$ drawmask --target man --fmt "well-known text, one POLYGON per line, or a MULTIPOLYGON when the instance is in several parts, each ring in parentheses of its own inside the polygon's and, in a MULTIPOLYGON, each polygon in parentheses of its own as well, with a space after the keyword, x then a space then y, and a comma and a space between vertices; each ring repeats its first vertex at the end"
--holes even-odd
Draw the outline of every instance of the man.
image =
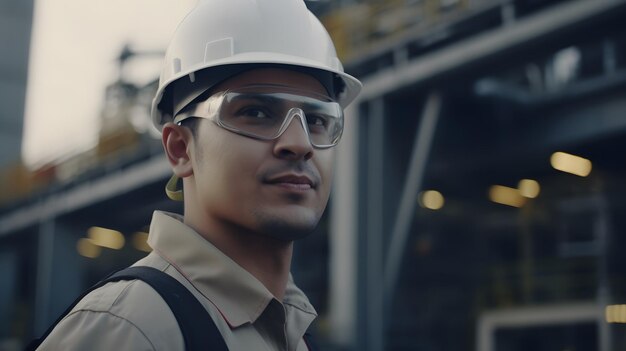
MULTIPOLYGON (((161 129, 164 148, 174 174, 167 188, 170 197, 184 200, 184 216, 155 211, 148 241, 154 251, 134 265, 155 267, 178 280, 194 295, 214 321, 229 350, 308 350, 303 335, 317 314, 306 297, 294 284, 289 273, 294 241, 310 233, 316 226, 327 204, 331 186, 334 150, 343 129, 343 109, 359 92, 360 82, 343 72, 327 33, 301 0, 215 0, 200 2, 181 23, 168 49, 153 110, 155 125, 161 129), (176 189, 176 179, 182 179, 183 191, 176 189)), ((110 283, 90 293, 61 321, 39 348, 47 350, 183 350, 185 345, 177 322, 168 306, 153 289, 141 280, 110 283)))

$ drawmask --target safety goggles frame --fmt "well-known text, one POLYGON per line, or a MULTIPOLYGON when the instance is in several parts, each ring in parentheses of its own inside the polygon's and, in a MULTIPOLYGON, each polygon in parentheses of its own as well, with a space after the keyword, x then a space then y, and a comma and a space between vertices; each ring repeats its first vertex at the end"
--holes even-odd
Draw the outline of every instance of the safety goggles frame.
POLYGON ((240 88, 227 90, 216 93, 201 102, 188 106, 175 116, 174 122, 179 124, 186 119, 195 117, 211 120, 219 126, 231 132, 258 140, 271 141, 280 137, 290 125, 294 117, 298 118, 307 135, 310 144, 317 149, 326 149, 337 145, 342 136, 344 120, 343 110, 337 102, 326 96, 313 92, 276 85, 267 84, 265 85, 253 85, 240 88), (222 108, 235 94, 241 94, 265 96, 270 96, 274 99, 290 105, 294 104, 299 107, 290 107, 284 115, 282 123, 274 135, 270 136, 264 136, 237 127, 224 121, 222 114, 222 108), (329 143, 318 143, 313 140, 307 120, 306 112, 301 107, 306 104, 316 104, 334 110, 335 116, 329 118, 339 125, 338 131, 329 139, 329 143))

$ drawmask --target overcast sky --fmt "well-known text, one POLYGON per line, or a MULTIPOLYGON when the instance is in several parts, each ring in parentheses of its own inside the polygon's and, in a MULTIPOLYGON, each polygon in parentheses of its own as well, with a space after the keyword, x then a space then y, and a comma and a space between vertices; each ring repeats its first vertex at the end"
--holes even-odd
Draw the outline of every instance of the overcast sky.
MULTIPOLYGON (((97 142, 100 109, 103 101, 105 87, 117 78, 116 59, 125 43, 139 50, 164 50, 177 24, 196 1, 193 0, 36 0, 31 45, 23 143, 23 155, 26 165, 36 165, 93 147, 97 142)), ((147 81, 159 76, 161 58, 148 60, 140 65, 135 65, 132 73, 136 81, 147 81)))

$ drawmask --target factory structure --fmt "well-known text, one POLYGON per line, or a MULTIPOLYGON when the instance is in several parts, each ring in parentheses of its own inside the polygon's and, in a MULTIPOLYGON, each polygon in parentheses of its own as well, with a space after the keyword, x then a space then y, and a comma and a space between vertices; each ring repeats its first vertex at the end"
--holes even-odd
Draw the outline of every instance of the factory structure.
MULTIPOLYGON (((365 84, 358 100, 346 110, 346 128, 337 152, 334 187, 329 206, 316 232, 296 244, 292 275, 320 314, 314 327, 321 349, 343 351, 473 350, 477 351, 566 350, 626 350, 626 256, 621 250, 626 242, 626 0, 355 0, 306 2, 328 28, 347 71, 365 84)), ((147 254, 146 234, 154 209, 182 213, 182 205, 168 199, 163 189, 171 173, 158 134, 149 125, 149 108, 157 83, 137 86, 121 77, 103 95, 99 144, 92 150, 30 170, 18 162, 0 159, 0 326, 0 350, 18 350, 31 338, 42 333, 81 292, 114 270, 126 267, 147 254)), ((0 95, 0 131, 14 125, 23 112, 7 102, 20 99, 0 95)), ((20 26, 30 26, 32 5, 3 0, 0 8, 24 13, 20 26)), ((120 53, 119 66, 149 53, 135 52, 130 46, 120 53)), ((11 64, 0 60, 0 87, 6 88, 11 64)), ((14 78, 12 89, 18 92, 26 74, 14 78)), ((27 62, 24 49, 15 62, 27 62)), ((1 45, 15 45, 0 35, 1 45)))

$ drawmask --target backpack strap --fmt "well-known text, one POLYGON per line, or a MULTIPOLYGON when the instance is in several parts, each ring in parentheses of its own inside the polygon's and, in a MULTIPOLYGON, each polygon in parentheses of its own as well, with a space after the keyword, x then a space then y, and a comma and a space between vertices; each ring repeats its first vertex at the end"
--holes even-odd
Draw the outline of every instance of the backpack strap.
POLYGON ((211 317, 197 299, 178 280, 155 268, 143 266, 134 266, 119 271, 99 282, 83 293, 55 322, 41 337, 32 341, 24 350, 35 350, 52 331, 57 324, 90 292, 110 282, 139 279, 150 285, 163 299, 169 306, 177 321, 183 337, 186 351, 205 350, 209 344, 212 351, 227 351, 228 349, 221 334, 211 317))
MULTIPOLYGON (((229 351, 222 336, 210 315, 192 294, 177 280, 166 273, 154 268, 145 266, 132 266, 117 272, 106 278, 104 282, 139 279, 149 284, 162 296, 174 314, 176 318, 184 338, 187 351, 194 351, 205 350, 207 345, 211 345, 211 351, 229 351)), ((312 334, 308 331, 302 336, 309 351, 320 351, 312 334)))
POLYGON ((320 350, 316 342, 315 343, 315 338, 308 330, 303 336, 303 340, 304 340, 308 350, 311 351, 318 351, 320 350))
POLYGON ((185 349, 188 351, 194 351, 205 350, 209 344, 212 350, 219 351, 227 351, 228 349, 221 334, 217 328, 212 318, 193 294, 177 280, 166 273, 154 268, 145 266, 134 266, 119 271, 105 280, 109 282, 114 281, 139 279, 150 285, 154 290, 158 292, 171 309, 177 321, 185 343, 185 349))
MULTIPOLYGON (((190 351, 205 350, 209 344, 212 351, 229 351, 224 340, 213 320, 193 294, 177 280, 166 273, 152 267, 142 266, 132 266, 113 273, 87 290, 68 307, 40 338, 35 338, 26 346, 25 351, 35 350, 48 336, 59 322, 85 297, 91 292, 110 282, 133 280, 137 279, 143 281, 152 287, 165 300, 176 319, 184 340, 185 350, 190 351)), ((315 351, 319 350, 311 334, 307 331, 303 337, 309 351, 315 351)))

